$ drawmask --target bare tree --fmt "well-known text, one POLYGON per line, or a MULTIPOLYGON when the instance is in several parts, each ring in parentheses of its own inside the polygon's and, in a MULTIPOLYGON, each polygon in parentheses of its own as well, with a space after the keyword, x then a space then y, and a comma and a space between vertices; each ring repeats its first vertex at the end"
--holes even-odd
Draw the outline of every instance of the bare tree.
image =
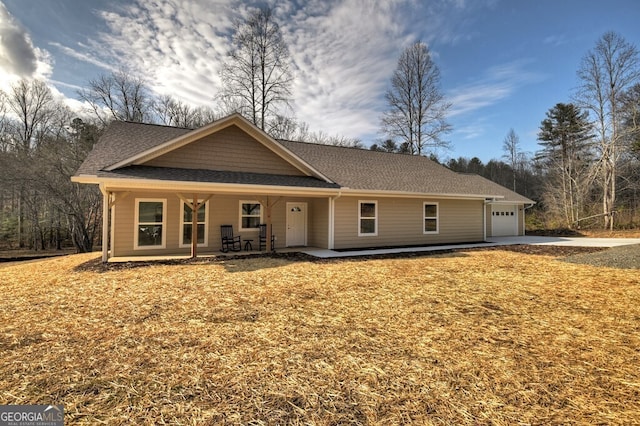
POLYGON ((7 129, 13 135, 9 138, 14 144, 3 167, 5 172, 4 185, 10 187, 15 194, 16 230, 18 246, 23 247, 27 242, 27 221, 31 224, 30 228, 33 232, 29 233, 32 237, 36 235, 39 224, 38 218, 40 203, 40 195, 37 187, 31 185, 32 178, 37 162, 34 157, 48 134, 55 115, 63 112, 67 109, 55 101, 49 88, 42 80, 22 79, 12 85, 9 93, 2 98, 6 103, 5 107, 12 117, 7 129))
POLYGON ((169 95, 164 95, 157 98, 153 104, 152 109, 160 123, 169 126, 173 126, 187 128, 197 128, 207 124, 215 120, 216 116, 215 112, 211 109, 203 106, 199 107, 193 107, 188 104, 176 99, 169 95))
POLYGON ((271 8, 263 8, 253 11, 245 22, 237 23, 233 39, 233 47, 229 55, 229 61, 224 64, 221 73, 223 88, 221 100, 249 118, 257 126, 264 130, 268 129, 268 122, 277 111, 278 106, 287 105, 291 99, 291 86, 293 79, 289 66, 289 50, 271 8))
POLYGON ((504 154, 503 157, 512 169, 512 187, 513 191, 516 191, 517 172, 521 167, 523 161, 524 153, 520 149, 520 139, 512 127, 507 134, 503 142, 503 150, 504 154))
POLYGON ((385 95, 389 108, 382 116, 382 132, 392 139, 398 138, 409 146, 412 154, 422 155, 425 150, 449 146, 448 142, 442 140, 441 136, 451 130, 451 126, 446 122, 446 113, 452 105, 445 101, 444 97, 439 88, 440 74, 438 67, 433 61, 426 45, 421 42, 417 42, 404 50, 399 58, 397 67, 391 80, 391 87, 385 95))
POLYGON ((153 102, 150 92, 143 78, 122 69, 107 75, 101 75, 95 79, 89 80, 87 88, 78 91, 79 98, 89 103, 95 116, 105 125, 112 120, 122 120, 136 122, 147 122, 151 119, 149 115, 153 102))
POLYGON ((267 133, 272 137, 278 139, 283 139, 290 140, 294 139, 299 127, 297 121, 292 117, 286 116, 282 114, 276 114, 269 124, 267 133))
POLYGON ((602 210, 605 228, 614 229, 614 213, 616 201, 616 183, 618 175, 618 165, 622 151, 625 135, 620 108, 622 94, 639 81, 640 73, 638 51, 634 45, 628 43, 619 35, 613 32, 607 32, 596 42, 596 46, 583 59, 577 74, 581 81, 578 96, 578 101, 581 107, 589 111, 594 121, 594 128, 597 134, 597 169, 602 192, 602 210))
POLYGON ((15 122, 15 134, 18 139, 19 147, 25 155, 43 138, 41 136, 47 132, 49 124, 58 109, 58 104, 54 100, 52 93, 48 86, 42 80, 34 80, 22 79, 12 85, 7 97, 9 109, 16 117, 15 122))

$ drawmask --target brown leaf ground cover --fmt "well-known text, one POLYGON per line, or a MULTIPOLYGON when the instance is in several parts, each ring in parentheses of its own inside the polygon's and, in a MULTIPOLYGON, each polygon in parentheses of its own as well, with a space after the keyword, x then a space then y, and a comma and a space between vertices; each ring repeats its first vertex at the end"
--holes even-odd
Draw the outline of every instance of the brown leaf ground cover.
POLYGON ((94 253, 0 268, 0 404, 64 404, 66 424, 382 424, 640 424, 640 287, 638 271, 565 263, 552 256, 500 250, 485 250, 403 258, 328 261, 316 262, 270 257, 135 266, 101 267, 94 253))

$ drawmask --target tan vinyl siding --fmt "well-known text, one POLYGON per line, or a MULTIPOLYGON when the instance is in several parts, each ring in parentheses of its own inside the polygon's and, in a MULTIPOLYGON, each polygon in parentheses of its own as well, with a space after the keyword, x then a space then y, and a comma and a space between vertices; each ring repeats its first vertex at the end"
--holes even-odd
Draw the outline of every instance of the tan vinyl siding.
POLYGON ((324 248, 328 248, 328 234, 329 212, 329 198, 311 199, 308 205, 308 245, 313 247, 324 248))
POLYGON ((128 196, 115 204, 114 227, 114 240, 115 244, 112 256, 146 256, 161 255, 168 252, 175 253, 189 253, 189 249, 179 249, 180 216, 179 218, 180 200, 175 195, 171 195, 155 193, 139 192, 141 193, 132 193, 128 196), (164 232, 166 236, 166 249, 153 249, 149 248, 141 249, 134 249, 134 238, 136 230, 136 226, 135 209, 136 201, 141 199, 151 199, 155 200, 164 199, 166 204, 166 217, 164 221, 164 232))
POLYGON ((427 199, 381 198, 375 199, 369 198, 343 197, 336 201, 335 234, 335 249, 352 248, 413 245, 422 244, 427 245, 434 244, 483 241, 482 201, 449 200, 427 199), (377 201, 378 232, 376 236, 358 236, 358 203, 360 201, 377 201), (438 202, 439 234, 423 234, 423 206, 424 202, 438 202))
POLYGON ((302 176, 303 173, 237 127, 231 126, 216 133, 177 149, 145 163, 147 166, 214 170, 302 176))
MULTIPOLYGON (((136 256, 171 255, 181 254, 186 255, 190 253, 190 247, 184 248, 179 248, 181 201, 175 193, 167 193, 137 192, 131 194, 117 203, 114 209, 114 222, 113 226, 115 246, 111 257, 136 256), (165 222, 166 242, 166 249, 134 249, 135 221, 135 201, 142 198, 153 199, 166 199, 167 207, 167 217, 165 222)), ((257 199, 247 196, 227 196, 215 195, 209 199, 208 219, 208 247, 198 247, 198 254, 212 254, 219 253, 221 247, 220 234, 220 225, 231 224, 234 230, 234 234, 242 237, 244 248, 244 240, 253 239, 252 245, 254 250, 259 250, 259 230, 240 231, 240 201, 257 201, 257 199)), ((308 203, 308 237, 309 245, 323 243, 322 247, 326 247, 327 235, 327 210, 328 200, 324 198, 290 198, 286 197, 279 200, 272 208, 272 217, 273 233, 276 237, 275 248, 283 248, 286 242, 286 203, 290 201, 308 203), (315 223, 317 217, 321 222, 315 223), (321 212, 314 211, 317 207, 321 212)), ((263 211, 263 222, 267 221, 263 211)), ((198 196, 204 198, 204 194, 198 196)))
POLYGON ((492 234, 492 205, 490 204, 486 204, 485 207, 486 227, 486 236, 491 238, 492 234))
POLYGON ((523 205, 519 205, 517 208, 518 216, 518 235, 521 236, 525 235, 525 210, 523 205))

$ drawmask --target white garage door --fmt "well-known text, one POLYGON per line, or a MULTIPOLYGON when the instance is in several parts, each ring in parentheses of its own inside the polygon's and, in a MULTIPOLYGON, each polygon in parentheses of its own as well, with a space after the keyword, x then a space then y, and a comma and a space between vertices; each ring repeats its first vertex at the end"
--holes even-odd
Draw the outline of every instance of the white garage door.
POLYGON ((492 236, 514 236, 518 235, 517 216, 517 206, 513 205, 492 205, 492 214, 491 218, 492 228, 492 236))

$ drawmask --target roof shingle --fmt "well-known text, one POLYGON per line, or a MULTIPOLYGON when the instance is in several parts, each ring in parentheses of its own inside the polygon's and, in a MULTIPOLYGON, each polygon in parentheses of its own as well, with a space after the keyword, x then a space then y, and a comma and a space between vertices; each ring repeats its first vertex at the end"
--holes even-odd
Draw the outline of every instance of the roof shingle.
POLYGON ((328 184, 317 178, 231 172, 220 170, 193 170, 135 166, 125 167, 109 172, 104 169, 188 133, 191 129, 116 121, 111 123, 75 175, 90 175, 100 177, 123 177, 146 179, 292 186, 322 188, 339 188, 356 190, 440 195, 502 197, 506 201, 528 203, 532 201, 500 185, 476 175, 457 173, 425 157, 282 140, 277 142, 337 184, 328 184))

